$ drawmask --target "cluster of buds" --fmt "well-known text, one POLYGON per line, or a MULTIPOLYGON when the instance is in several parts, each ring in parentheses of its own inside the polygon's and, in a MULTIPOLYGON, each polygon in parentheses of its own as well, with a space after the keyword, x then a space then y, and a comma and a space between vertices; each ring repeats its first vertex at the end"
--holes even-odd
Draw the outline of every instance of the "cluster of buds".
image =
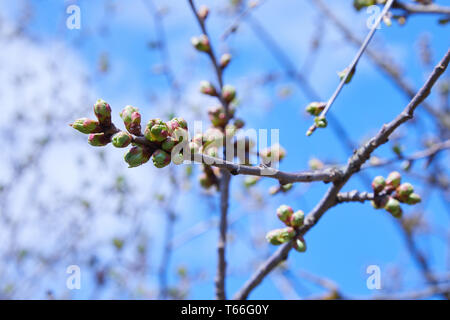
POLYGON ((374 192, 375 198, 372 202, 372 205, 377 209, 383 208, 397 218, 402 217, 402 209, 399 203, 405 203, 411 205, 417 204, 421 201, 421 197, 418 194, 414 193, 414 188, 409 182, 401 183, 401 176, 399 172, 395 171, 390 173, 386 179, 384 177, 380 176, 375 177, 372 183, 372 188, 374 192))
POLYGON ((306 245, 305 241, 301 235, 297 235, 296 231, 299 227, 303 226, 304 220, 304 215, 303 211, 299 210, 294 212, 292 208, 286 205, 281 205, 277 210, 277 216, 286 226, 285 228, 277 229, 271 231, 267 233, 266 238, 268 242, 274 245, 279 245, 286 242, 290 241, 294 239, 293 245, 296 250, 303 253, 306 249, 306 245))
POLYGON ((113 146, 120 148, 125 148, 131 145, 131 148, 124 154, 124 159, 130 168, 139 166, 147 162, 153 157, 153 164, 158 168, 162 168, 168 165, 172 161, 177 164, 183 163, 184 158, 182 154, 171 159, 171 151, 177 144, 187 139, 187 124, 185 120, 181 118, 174 118, 166 123, 160 119, 153 119, 148 122, 144 134, 141 131, 141 116, 138 109, 132 106, 126 106, 120 114, 127 131, 118 130, 111 121, 111 109, 108 103, 100 99, 94 104, 94 110, 97 120, 82 118, 74 121, 71 125, 74 129, 86 134, 90 134, 88 138, 88 143, 93 146, 104 146, 112 142, 113 146))

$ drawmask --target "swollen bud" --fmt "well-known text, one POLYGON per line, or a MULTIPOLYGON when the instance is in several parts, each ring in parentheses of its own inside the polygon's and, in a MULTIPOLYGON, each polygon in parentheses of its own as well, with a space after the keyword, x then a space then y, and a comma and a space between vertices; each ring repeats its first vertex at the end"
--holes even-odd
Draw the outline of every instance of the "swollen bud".
POLYGON ((226 53, 222 55, 220 59, 220 67, 223 69, 225 69, 228 65, 230 62, 232 57, 231 54, 227 53, 226 53))
POLYGON ((305 252, 307 248, 306 247, 306 243, 303 237, 301 236, 299 236, 294 240, 293 245, 294 249, 299 252, 305 252))
POLYGON ((94 134, 90 134, 88 138, 88 143, 93 146, 103 146, 107 145, 110 141, 110 137, 109 139, 104 133, 96 133, 94 134))
MULTIPOLYGON (((349 70, 349 68, 348 67, 343 70, 344 71, 338 72, 338 75, 341 80, 343 80, 345 78, 349 70)), ((355 72, 355 68, 351 70, 346 80, 345 79, 345 84, 349 84, 353 77, 355 72)))
POLYGON ((266 240, 270 243, 274 245, 278 245, 289 241, 295 236, 295 232, 294 228, 290 227, 285 227, 287 228, 277 229, 273 230, 267 233, 266 238, 266 240))
POLYGON ((112 139, 112 143, 115 147, 119 148, 123 148, 128 146, 132 141, 132 136, 128 133, 124 131, 120 131, 114 135, 112 139))
POLYGON ((260 157, 261 157, 267 162, 271 160, 276 160, 277 157, 279 162, 280 161, 286 156, 286 152, 285 149, 278 144, 275 144, 270 147, 262 150, 259 153, 260 157))
POLYGON ((94 105, 94 112, 99 121, 101 125, 108 126, 111 124, 111 109, 109 104, 105 101, 101 99, 98 99, 96 103, 94 105))
POLYGON ((353 5, 355 9, 359 11, 360 10, 365 7, 368 7, 376 4, 376 0, 354 0, 353 5))
POLYGON ((145 138, 150 141, 157 142, 161 142, 165 140, 169 135, 169 129, 167 125, 160 119, 153 119, 148 122, 145 130, 144 133, 145 138))
POLYGON ((291 217, 293 213, 293 209, 289 206, 285 205, 281 205, 277 210, 276 212, 279 219, 286 224, 289 224, 291 217))
POLYGON ((96 133, 101 132, 101 128, 98 121, 89 119, 87 118, 82 118, 74 121, 70 126, 79 131, 85 134, 96 133))
POLYGON ((408 198, 414 191, 414 190, 413 186, 409 183, 402 183, 401 185, 397 187, 395 194, 395 198, 400 201, 402 202, 406 202, 408 198))
POLYGON ((120 116, 123 121, 126 128, 130 133, 140 136, 142 134, 141 131, 141 116, 139 112, 138 113, 138 108, 129 105, 124 108, 120 114, 120 116))
POLYGON ((228 103, 234 100, 236 96, 236 91, 234 87, 230 85, 225 85, 222 90, 222 98, 228 103))
POLYGON ((198 10, 197 14, 200 19, 204 21, 208 16, 209 14, 209 9, 206 5, 202 5, 198 10))
POLYGON ((379 193, 385 188, 386 184, 384 177, 380 176, 377 176, 373 179, 372 184, 372 189, 373 189, 375 194, 379 193))
POLYGON ((295 228, 302 226, 304 221, 304 212, 301 210, 299 210, 297 211, 291 215, 289 222, 290 226, 294 227, 295 228))
POLYGON ((392 171, 388 176, 386 180, 386 186, 387 186, 389 190, 394 190, 400 185, 401 179, 401 175, 399 172, 395 171, 392 171))
POLYGON ((134 146, 128 150, 124 157, 124 160, 129 164, 129 168, 136 167, 141 165, 150 160, 151 154, 149 151, 144 148, 140 146, 134 146))
POLYGON ((249 188, 255 185, 261 178, 262 177, 256 176, 246 176, 244 180, 244 186, 247 188, 249 188))
POLYGON ((218 127, 222 127, 226 124, 227 120, 226 114, 224 108, 221 106, 217 106, 215 107, 211 107, 208 111, 208 115, 211 122, 213 126, 218 127))
POLYGON ((204 35, 202 35, 198 37, 192 37, 191 40, 192 45, 199 51, 205 52, 209 52, 211 48, 210 49, 210 45, 209 40, 207 36, 203 34, 204 35))
POLYGON ((413 193, 409 195, 405 202, 406 203, 410 205, 413 205, 418 203, 421 202, 421 198, 420 195, 416 194, 417 193, 413 193))
POLYGON ((201 81, 200 84, 200 92, 207 95, 213 96, 217 96, 217 92, 214 86, 208 81, 201 81))
POLYGON ((393 215, 394 217, 399 218, 402 216, 402 210, 400 204, 400 202, 394 198, 389 196, 388 200, 385 206, 384 205, 384 209, 393 215))
POLYGON ((166 166, 171 163, 171 158, 169 154, 164 151, 160 149, 158 149, 153 153, 153 157, 152 160, 154 165, 158 168, 162 168, 166 166))
POLYGON ((325 108, 326 107, 326 103, 324 102, 312 102, 307 106, 305 110, 310 114, 314 116, 318 116, 325 108))
POLYGON ((173 131, 178 128, 185 129, 189 128, 188 127, 186 120, 180 117, 176 117, 166 123, 168 127, 171 131, 173 131))

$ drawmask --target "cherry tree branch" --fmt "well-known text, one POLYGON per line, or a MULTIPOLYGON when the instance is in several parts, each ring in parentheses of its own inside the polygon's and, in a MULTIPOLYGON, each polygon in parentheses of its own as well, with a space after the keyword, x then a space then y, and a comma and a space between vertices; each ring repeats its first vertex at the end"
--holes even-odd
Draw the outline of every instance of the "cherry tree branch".
MULTIPOLYGON (((389 136, 402 124, 413 118, 415 109, 427 98, 430 93, 432 88, 438 79, 445 71, 450 61, 450 50, 448 50, 443 58, 433 71, 423 86, 400 114, 388 124, 383 125, 379 132, 353 154, 350 158, 347 166, 341 179, 333 183, 321 200, 311 212, 306 216, 304 225, 296 231, 298 235, 304 235, 314 226, 315 226, 326 211, 335 205, 338 193, 350 178, 354 174, 359 171, 362 165, 367 161, 374 150, 388 141, 389 136)), ((233 299, 246 299, 251 292, 281 261, 286 260, 292 247, 292 242, 288 242, 283 245, 263 263, 251 277, 235 295, 233 299)))
POLYGON ((397 9, 401 9, 405 11, 408 15, 411 14, 443 14, 450 15, 450 7, 437 5, 432 3, 428 4, 420 4, 404 3, 396 1, 393 6, 393 8, 397 9))

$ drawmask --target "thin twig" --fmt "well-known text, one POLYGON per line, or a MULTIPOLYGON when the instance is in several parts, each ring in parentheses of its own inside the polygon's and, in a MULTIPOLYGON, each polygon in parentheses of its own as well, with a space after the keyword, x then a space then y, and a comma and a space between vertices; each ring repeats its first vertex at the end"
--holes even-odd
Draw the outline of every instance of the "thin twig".
MULTIPOLYGON (((401 113, 391 122, 382 126, 378 133, 356 152, 349 160, 344 175, 339 181, 335 181, 315 208, 306 216, 304 225, 296 232, 300 235, 305 235, 320 219, 325 212, 336 204, 336 198, 339 192, 353 174, 359 171, 361 167, 370 157, 373 151, 381 145, 387 142, 390 135, 402 124, 413 118, 414 112, 418 105, 422 103, 430 93, 433 86, 446 69, 450 61, 450 50, 448 50, 444 57, 434 69, 432 73, 424 85, 401 113)), ((251 292, 281 261, 286 260, 292 247, 292 242, 288 242, 283 245, 263 263, 251 277, 236 294, 234 299, 246 299, 251 292)))

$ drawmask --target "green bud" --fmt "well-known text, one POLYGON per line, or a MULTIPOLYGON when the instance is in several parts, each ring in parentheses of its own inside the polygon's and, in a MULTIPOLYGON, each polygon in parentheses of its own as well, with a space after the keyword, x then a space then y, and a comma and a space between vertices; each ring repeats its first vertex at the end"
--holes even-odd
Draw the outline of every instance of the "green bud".
POLYGON ((82 118, 74 121, 70 126, 75 129, 85 134, 95 133, 99 133, 102 130, 98 121, 89 119, 87 118, 82 118))
POLYGON ((204 35, 202 35, 198 37, 192 37, 191 40, 192 45, 199 51, 205 52, 209 52, 211 50, 209 40, 207 36, 203 34, 204 35))
POLYGON ((416 194, 417 193, 413 193, 409 195, 405 202, 410 205, 413 205, 418 203, 421 202, 421 198, 420 195, 416 194))
POLYGON ((406 202, 410 194, 411 194, 415 191, 414 190, 413 186, 409 183, 402 183, 401 185, 396 188, 395 197, 398 200, 402 202, 406 202))
MULTIPOLYGON (((343 80, 345 78, 348 72, 349 68, 347 68, 340 72, 338 72, 338 75, 341 80, 343 80)), ((345 83, 346 84, 350 83, 355 73, 355 68, 351 70, 349 75, 346 80, 345 83)))
POLYGON ((327 127, 327 121, 325 117, 315 117, 314 121, 317 127, 319 128, 323 128, 327 127))
POLYGON ((285 227, 287 228, 277 229, 273 230, 267 233, 266 238, 266 240, 270 243, 274 245, 278 245, 289 241, 295 236, 295 230, 291 227, 285 227))
POLYGON ((150 141, 157 142, 161 142, 165 140, 169 135, 169 129, 167 125, 160 119, 153 119, 148 122, 145 130, 144 133, 145 138, 150 141))
POLYGON ((162 168, 166 166, 171 163, 171 159, 170 155, 166 152, 162 150, 158 149, 153 153, 153 157, 152 160, 154 165, 158 168, 162 168))
POLYGON ((270 231, 266 234, 266 239, 270 244, 275 245, 280 245, 283 243, 278 239, 279 231, 278 229, 270 231))
POLYGON ((225 85, 222 90, 222 97, 226 102, 230 102, 234 100, 236 96, 236 91, 234 87, 230 85, 225 85))
POLYGON ((306 112, 314 116, 318 116, 325 108, 326 107, 326 103, 324 102, 311 102, 306 108, 306 112))
POLYGON ((124 157, 124 160, 129 164, 129 168, 136 167, 141 165, 145 163, 150 159, 151 155, 151 153, 146 149, 140 146, 134 146, 128 150, 124 157))
POLYGON ((94 112, 99 121, 101 125, 108 126, 111 124, 111 109, 109 104, 105 101, 101 99, 98 99, 96 103, 94 105, 94 112))
POLYGON ((302 210, 298 210, 291 215, 289 221, 290 226, 297 228, 303 225, 304 219, 304 213, 302 210))
POLYGON ((120 131, 114 135, 112 139, 112 143, 115 147, 119 148, 123 148, 128 146, 132 141, 132 136, 128 133, 124 131, 120 131))
POLYGON ((254 176, 246 176, 244 180, 244 186, 247 188, 249 188, 255 185, 261 178, 262 177, 254 176))
POLYGON ((93 133, 95 134, 90 134, 88 138, 88 143, 93 146, 103 146, 107 145, 110 141, 110 137, 109 139, 104 133, 93 133))
POLYGON ((223 69, 225 69, 228 65, 230 62, 232 57, 231 54, 227 53, 226 53, 222 55, 220 59, 220 67, 223 69))
POLYGON ((128 131, 129 132, 135 135, 141 135, 141 116, 138 110, 139 109, 129 105, 124 108, 120 114, 120 116, 123 121, 125 126, 128 131))
POLYGON ((373 179, 372 184, 372 189, 373 189, 375 194, 379 193, 380 192, 385 188, 386 184, 384 177, 380 176, 377 176, 373 179))
POLYGON ((225 110, 222 106, 215 106, 217 107, 213 107, 209 108, 208 113, 209 118, 213 126, 218 127, 222 127, 226 125, 227 119, 226 115, 225 110))
POLYGON ((275 144, 270 147, 262 150, 259 153, 260 157, 262 157, 266 162, 277 156, 278 156, 278 160, 280 161, 286 156, 286 152, 284 148, 278 144, 275 144))
POLYGON ((359 11, 360 10, 365 7, 370 7, 368 6, 374 5, 376 4, 376 0, 354 0, 354 1, 353 5, 355 9, 359 11))
POLYGON ((384 209, 393 215, 394 217, 399 218, 402 216, 402 210, 400 204, 400 202, 394 198, 389 196, 386 204, 384 207, 384 209))
POLYGON ((392 171, 388 176, 386 180, 386 185, 390 190, 394 190, 400 185, 401 181, 401 175, 399 172, 395 171, 392 171))
POLYGON ((289 206, 285 205, 281 205, 277 210, 277 215, 279 219, 283 222, 287 224, 289 224, 290 219, 293 213, 293 209, 289 206))
POLYGON ((303 237, 301 236, 299 236, 294 240, 293 245, 294 249, 299 252, 305 252, 307 248, 306 245, 306 243, 303 237))
POLYGON ((177 140, 170 136, 163 141, 161 146, 164 151, 171 152, 171 151, 176 144, 177 144, 177 140))
POLYGON ((200 92, 207 95, 213 96, 217 96, 217 92, 214 86, 208 81, 201 81, 200 84, 200 92))
POLYGON ((287 183, 289 184, 285 184, 281 186, 282 191, 285 192, 290 191, 288 190, 292 189, 293 185, 292 183, 287 183))

